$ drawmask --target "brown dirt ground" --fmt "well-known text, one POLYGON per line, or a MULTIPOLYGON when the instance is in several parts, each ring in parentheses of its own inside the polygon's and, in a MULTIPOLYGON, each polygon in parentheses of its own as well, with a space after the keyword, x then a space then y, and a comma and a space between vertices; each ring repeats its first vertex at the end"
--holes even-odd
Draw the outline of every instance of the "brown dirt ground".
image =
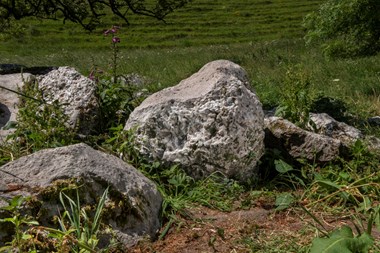
MULTIPOLYGON (((153 242, 145 241, 141 242, 129 252, 138 253, 158 252, 163 253, 203 253, 210 252, 235 253, 256 252, 247 242, 255 242, 264 253, 271 250, 260 248, 260 245, 267 245, 267 247, 285 247, 283 252, 297 252, 294 246, 295 250, 288 249, 289 244, 295 244, 295 246, 310 245, 313 238, 318 235, 315 223, 302 209, 295 208, 279 212, 275 212, 273 208, 261 207, 256 206, 246 210, 238 210, 230 212, 223 212, 202 207, 195 207, 187 210, 191 218, 181 218, 180 222, 170 228, 164 239, 153 242), (272 240, 277 238, 278 242, 274 241, 273 245, 267 244, 272 240)), ((314 214, 323 224, 326 229, 331 230, 346 224, 354 227, 349 216, 331 215, 324 213, 314 214)), ((376 240, 380 240, 380 234, 377 230, 373 234, 376 240)))

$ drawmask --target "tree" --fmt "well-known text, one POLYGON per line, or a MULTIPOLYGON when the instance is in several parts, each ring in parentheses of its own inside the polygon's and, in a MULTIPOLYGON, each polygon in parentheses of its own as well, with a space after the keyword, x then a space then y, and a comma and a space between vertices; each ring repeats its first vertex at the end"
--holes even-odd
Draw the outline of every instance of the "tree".
POLYGON ((355 57, 359 56, 372 55, 380 51, 380 5, 379 0, 328 0, 322 4, 318 10, 306 16, 303 24, 308 31, 305 37, 307 44, 316 43, 321 43, 323 52, 330 57, 355 57))
POLYGON ((106 15, 111 12, 115 15, 121 18, 128 24, 127 14, 134 13, 152 17, 163 20, 166 15, 178 8, 181 7, 192 0, 0 0, 0 29, 4 30, 11 25, 14 20, 19 20, 28 17, 35 17, 43 19, 63 19, 63 21, 69 20, 73 22, 78 23, 87 30, 94 30, 101 20, 101 17, 106 15))

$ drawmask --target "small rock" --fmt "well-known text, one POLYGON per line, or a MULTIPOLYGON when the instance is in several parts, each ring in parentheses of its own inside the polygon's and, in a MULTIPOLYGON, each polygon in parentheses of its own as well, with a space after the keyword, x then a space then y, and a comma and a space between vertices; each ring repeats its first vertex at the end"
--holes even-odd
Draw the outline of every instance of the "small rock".
POLYGON ((320 113, 318 114, 314 113, 310 113, 310 119, 314 124, 315 129, 310 126, 310 130, 313 130, 320 134, 321 134, 340 140, 344 145, 349 146, 354 142, 359 139, 363 138, 361 131, 345 123, 337 121, 326 113, 320 113))
POLYGON ((269 117, 265 119, 266 132, 265 143, 267 148, 277 149, 281 150, 283 154, 293 159, 297 159, 299 158, 306 159, 310 162, 323 163, 334 160, 344 153, 345 151, 344 147, 341 141, 330 137, 303 130, 287 120, 279 117, 269 117))
POLYGON ((376 126, 380 126, 380 116, 376 116, 372 117, 367 119, 369 120, 367 120, 370 125, 376 126))

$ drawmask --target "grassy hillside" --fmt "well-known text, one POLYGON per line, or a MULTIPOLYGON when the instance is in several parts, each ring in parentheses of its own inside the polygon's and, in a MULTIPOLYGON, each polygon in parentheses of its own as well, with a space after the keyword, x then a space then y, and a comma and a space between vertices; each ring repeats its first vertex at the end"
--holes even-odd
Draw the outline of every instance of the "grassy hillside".
POLYGON ((222 44, 227 44, 245 42, 253 42, 283 38, 291 38, 303 36, 300 24, 305 14, 315 9, 321 0, 300 1, 296 0, 240 0, 236 1, 220 0, 194 0, 191 4, 167 16, 165 24, 152 18, 135 15, 130 16, 130 26, 126 27, 121 20, 111 15, 105 18, 103 26, 91 34, 86 33, 77 25, 70 23, 63 25, 61 21, 48 21, 28 20, 23 23, 26 36, 13 39, 1 45, 2 52, 11 53, 19 50, 30 53, 34 51, 47 52, 62 48, 71 49, 106 49, 108 45, 101 35, 101 31, 112 25, 119 25, 123 27, 123 36, 127 42, 122 45, 127 48, 166 47, 185 47, 197 45, 222 44))

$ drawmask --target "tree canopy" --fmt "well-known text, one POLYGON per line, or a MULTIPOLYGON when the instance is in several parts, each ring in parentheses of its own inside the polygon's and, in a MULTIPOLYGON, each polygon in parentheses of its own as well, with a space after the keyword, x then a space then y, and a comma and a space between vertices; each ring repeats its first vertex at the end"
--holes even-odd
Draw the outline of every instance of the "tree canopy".
POLYGON ((43 19, 68 20, 79 24, 86 30, 93 30, 100 22, 102 17, 112 12, 115 15, 121 18, 128 24, 128 14, 134 13, 152 17, 163 20, 166 15, 178 8, 181 7, 192 0, 0 0, 0 29, 4 29, 9 26, 13 20, 20 20, 27 17, 35 17, 43 19))
POLYGON ((306 41, 309 43, 317 42, 322 44, 322 49, 327 56, 334 57, 352 57, 376 54, 380 49, 380 4, 379 0, 328 0, 322 4, 318 10, 305 17, 304 24, 307 30, 306 41))

